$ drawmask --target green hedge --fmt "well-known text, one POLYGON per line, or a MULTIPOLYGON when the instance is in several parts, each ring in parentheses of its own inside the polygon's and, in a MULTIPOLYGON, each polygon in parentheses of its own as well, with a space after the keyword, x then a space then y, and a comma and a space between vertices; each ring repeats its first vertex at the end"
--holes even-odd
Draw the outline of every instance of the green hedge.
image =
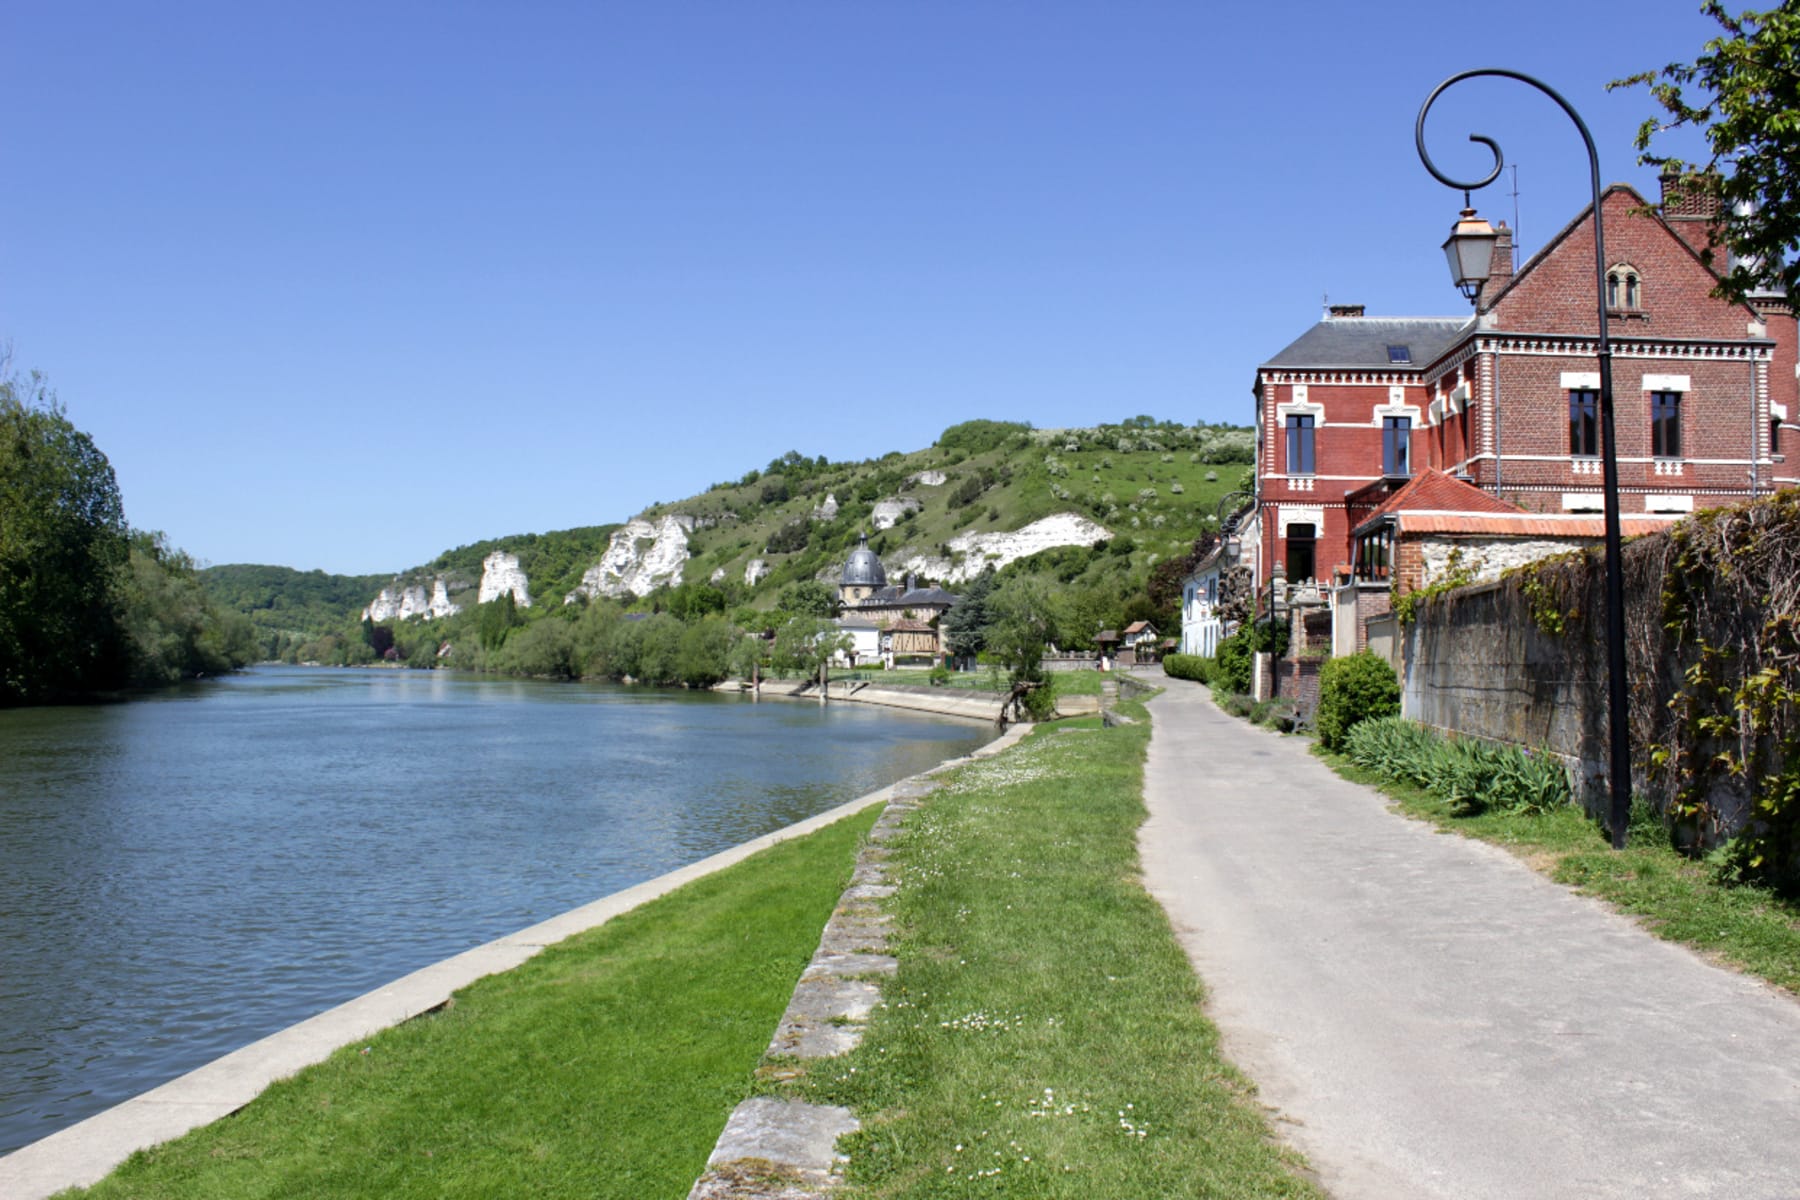
POLYGON ((1163 657, 1163 668, 1166 675, 1173 678, 1193 681, 1205 684, 1212 682, 1214 659, 1197 655, 1181 654, 1168 654, 1163 657))
POLYGON ((1449 802, 1458 815, 1475 815, 1489 810, 1540 813, 1572 802, 1567 773, 1559 759, 1545 752, 1492 744, 1468 738, 1450 739, 1414 722, 1396 716, 1363 721, 1350 730, 1344 744, 1350 761, 1394 780, 1425 788, 1449 802))
POLYGON ((1346 736, 1362 721, 1397 716, 1400 710, 1400 692, 1395 672, 1387 661, 1365 650, 1352 655, 1327 661, 1320 672, 1316 728, 1324 747, 1335 751, 1343 748, 1346 736))

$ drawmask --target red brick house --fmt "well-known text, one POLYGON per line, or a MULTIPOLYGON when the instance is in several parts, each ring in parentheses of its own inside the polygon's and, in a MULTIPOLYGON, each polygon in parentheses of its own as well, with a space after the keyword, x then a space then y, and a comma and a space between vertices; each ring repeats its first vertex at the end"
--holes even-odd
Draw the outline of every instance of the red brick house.
MULTIPOLYGON (((1592 210, 1590 205, 1514 274, 1509 233, 1502 224, 1491 276, 1476 295, 1473 317, 1371 318, 1358 306, 1341 306, 1258 369, 1255 389, 1259 435, 1256 472, 1263 586, 1280 563, 1289 582, 1347 577, 1358 572, 1356 531, 1394 493, 1427 467, 1457 478, 1512 509, 1547 515, 1600 514, 1602 505, 1592 210)), ((1800 483, 1800 395, 1796 379, 1796 322, 1785 296, 1763 294, 1748 304, 1731 304, 1709 295, 1719 279, 1698 256, 1712 223, 1697 204, 1675 203, 1665 221, 1630 187, 1614 184, 1605 193, 1609 313, 1622 515, 1671 518, 1694 509, 1737 501, 1800 483)))

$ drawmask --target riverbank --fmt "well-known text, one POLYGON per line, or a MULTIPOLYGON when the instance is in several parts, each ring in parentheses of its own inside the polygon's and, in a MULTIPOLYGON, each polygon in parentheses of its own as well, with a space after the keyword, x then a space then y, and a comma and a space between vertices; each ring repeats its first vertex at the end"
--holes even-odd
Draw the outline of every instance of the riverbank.
MULTIPOLYGON (((783 843, 806 837, 883 804, 904 779, 826 812, 420 970, 223 1057, 199 1069, 0 1158, 0 1194, 12 1200, 46 1196, 62 1188, 93 1183, 128 1156, 241 1110, 272 1084, 343 1051, 337 1050, 457 1002, 459 990, 497 973, 510 972, 547 949, 783 843)), ((773 1001, 778 1015, 785 990, 773 1001)), ((801 950, 802 964, 811 944, 801 950)))
MULTIPOLYGON (((999 722, 1007 706, 1007 695, 960 688, 907 685, 849 679, 832 679, 825 686, 825 702, 874 705, 930 714, 999 722)), ((821 686, 813 680, 774 679, 761 681, 761 694, 771 698, 820 700, 821 686)), ((1057 714, 1063 717, 1095 715, 1101 710, 1101 694, 1057 694, 1057 714)), ((734 680, 719 684, 715 690, 728 693, 749 692, 750 684, 734 680)))

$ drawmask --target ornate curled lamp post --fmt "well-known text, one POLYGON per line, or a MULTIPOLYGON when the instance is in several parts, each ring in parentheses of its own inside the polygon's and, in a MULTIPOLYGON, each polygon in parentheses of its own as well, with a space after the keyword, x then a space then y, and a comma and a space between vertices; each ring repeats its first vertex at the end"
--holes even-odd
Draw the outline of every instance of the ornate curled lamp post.
POLYGON ((1461 71, 1438 84, 1421 107, 1415 126, 1415 144, 1421 161, 1431 175, 1446 186, 1464 191, 1465 208, 1445 247, 1458 286, 1474 301, 1481 282, 1489 276, 1494 234, 1485 221, 1476 221, 1468 195, 1494 182, 1504 166, 1502 151, 1494 139, 1471 133, 1470 140, 1487 146, 1494 158, 1493 168, 1477 182, 1458 181, 1440 170, 1431 159, 1424 141, 1425 122, 1431 107, 1441 94, 1464 79, 1499 76, 1528 84, 1554 100, 1572 120, 1582 135, 1589 159, 1594 219, 1594 234, 1604 498, 1610 757, 1610 829, 1613 848, 1624 848, 1629 817, 1631 788, 1619 491, 1614 432, 1614 411, 1605 281, 1606 266, 1598 157, 1592 135, 1576 110, 1555 90, 1529 75, 1499 67, 1461 71))

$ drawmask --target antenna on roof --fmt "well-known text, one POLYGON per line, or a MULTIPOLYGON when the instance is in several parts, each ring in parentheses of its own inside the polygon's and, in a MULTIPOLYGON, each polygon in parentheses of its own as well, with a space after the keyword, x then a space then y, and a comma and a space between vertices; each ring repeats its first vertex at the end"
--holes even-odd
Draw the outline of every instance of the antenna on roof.
POLYGON ((1519 218, 1518 163, 1509 164, 1512 174, 1512 195, 1514 206, 1513 236, 1512 241, 1513 271, 1517 270, 1521 244, 1519 218))
POLYGON ((1329 315, 1330 311, 1329 296, 1328 291, 1322 294, 1322 317, 1329 315))

